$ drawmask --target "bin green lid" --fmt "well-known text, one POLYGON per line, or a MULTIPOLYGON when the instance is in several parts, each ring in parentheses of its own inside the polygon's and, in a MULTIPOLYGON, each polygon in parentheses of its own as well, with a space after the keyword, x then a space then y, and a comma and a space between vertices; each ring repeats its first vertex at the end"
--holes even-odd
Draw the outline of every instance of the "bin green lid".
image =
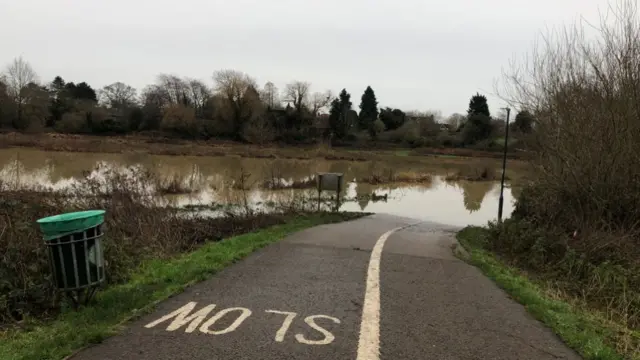
POLYGON ((77 232, 94 227, 104 222, 104 210, 89 210, 87 211, 75 212, 56 215, 39 219, 37 222, 40 226, 40 228, 44 235, 45 240, 49 240, 77 232))

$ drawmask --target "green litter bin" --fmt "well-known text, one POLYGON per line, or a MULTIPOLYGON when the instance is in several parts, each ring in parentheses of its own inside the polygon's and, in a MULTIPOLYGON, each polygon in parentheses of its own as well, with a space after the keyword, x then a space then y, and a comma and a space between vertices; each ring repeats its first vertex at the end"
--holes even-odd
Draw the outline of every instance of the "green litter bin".
POLYGON ((101 239, 104 234, 104 210, 90 210, 85 211, 61 214, 44 218, 37 220, 47 246, 55 283, 58 288, 67 292, 89 288, 95 288, 105 280, 104 257, 101 239))

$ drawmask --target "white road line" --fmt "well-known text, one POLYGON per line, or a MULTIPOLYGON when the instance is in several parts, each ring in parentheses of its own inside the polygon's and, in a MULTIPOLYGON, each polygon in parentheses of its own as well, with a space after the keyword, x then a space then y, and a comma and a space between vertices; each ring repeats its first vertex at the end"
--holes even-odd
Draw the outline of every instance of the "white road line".
POLYGON ((372 251, 368 268, 366 283, 365 297, 363 305, 362 316, 360 330, 360 335, 358 343, 357 360, 380 360, 380 264, 383 247, 390 235, 399 230, 404 229, 420 223, 413 224, 395 228, 383 234, 377 241, 372 251))

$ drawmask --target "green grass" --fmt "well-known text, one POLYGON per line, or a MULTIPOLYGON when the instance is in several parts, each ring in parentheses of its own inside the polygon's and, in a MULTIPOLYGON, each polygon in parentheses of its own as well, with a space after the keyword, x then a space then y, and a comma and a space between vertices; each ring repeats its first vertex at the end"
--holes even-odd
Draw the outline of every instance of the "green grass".
POLYGON ((483 249, 481 245, 487 230, 479 227, 467 227, 458 233, 457 237, 462 246, 468 250, 472 264, 480 268, 483 272, 517 301, 525 306, 529 313, 552 329, 567 345, 575 350, 588 360, 621 360, 625 358, 615 350, 611 343, 619 327, 599 316, 597 312, 578 307, 567 302, 551 298, 545 290, 544 285, 535 283, 530 280, 519 271, 506 265, 491 253, 483 249))
POLYGON ((334 213, 303 217, 299 217, 285 225, 280 225, 259 231, 238 236, 218 242, 210 242, 195 251, 167 261, 152 260, 146 263, 133 275, 128 283, 112 286, 98 293, 96 303, 78 311, 66 310, 53 322, 39 325, 31 323, 29 331, 14 331, 0 334, 0 360, 52 360, 61 359, 86 345, 98 343, 120 331, 127 321, 151 311, 156 303, 184 290, 188 286, 206 279, 220 270, 264 246, 277 241, 289 234, 312 226, 352 219, 359 215, 334 213))

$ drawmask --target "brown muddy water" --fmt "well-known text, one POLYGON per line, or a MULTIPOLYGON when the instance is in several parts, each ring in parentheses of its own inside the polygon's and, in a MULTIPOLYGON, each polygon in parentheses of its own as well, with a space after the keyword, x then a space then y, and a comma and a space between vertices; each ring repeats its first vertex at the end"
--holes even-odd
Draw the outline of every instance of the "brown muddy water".
MULTIPOLYGON (((342 196, 345 200, 341 205, 340 210, 385 213, 458 226, 473 225, 483 225, 497 217, 500 182, 486 181, 477 182, 445 180, 446 175, 453 172, 432 166, 409 164, 401 162, 362 162, 332 161, 320 159, 306 160, 260 159, 233 157, 210 157, 162 156, 143 154, 114 154, 50 152, 28 149, 2 149, 0 153, 0 181, 5 187, 20 188, 46 187, 52 189, 64 189, 79 181, 84 176, 99 176, 106 168, 119 169, 135 166, 149 170, 166 179, 179 179, 181 184, 190 190, 189 194, 167 194, 168 204, 175 206, 223 204, 239 204, 246 198, 254 206, 270 202, 284 201, 303 195, 312 198, 318 194, 314 188, 273 190, 265 189, 264 183, 277 179, 285 183, 302 180, 319 172, 341 172, 345 174, 345 190, 342 196), (432 181, 420 184, 398 183, 373 185, 356 180, 369 177, 373 174, 391 173, 432 173, 432 181), (238 190, 240 181, 246 190, 238 190)), ((505 200, 504 209, 505 217, 512 213, 514 198, 509 182, 504 193, 505 200)))

